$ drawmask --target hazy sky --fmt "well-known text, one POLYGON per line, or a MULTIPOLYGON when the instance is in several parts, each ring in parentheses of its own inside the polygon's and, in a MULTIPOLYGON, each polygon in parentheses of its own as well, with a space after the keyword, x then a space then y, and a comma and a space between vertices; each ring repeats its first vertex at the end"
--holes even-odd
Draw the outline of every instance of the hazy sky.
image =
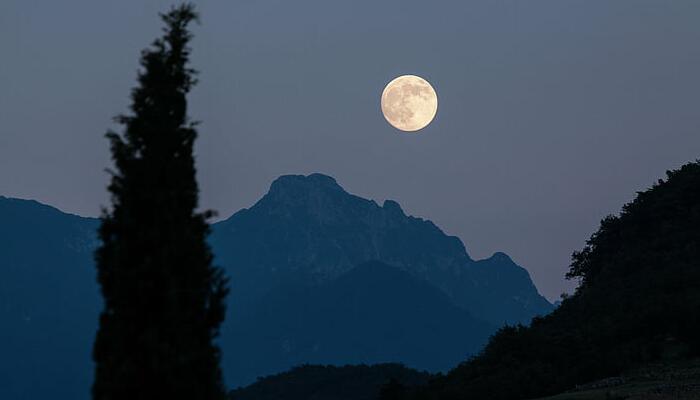
MULTIPOLYGON (((203 25, 195 27, 193 66, 201 71, 200 83, 191 95, 191 116, 202 121, 196 150, 203 207, 217 209, 222 217, 253 204, 267 189, 271 181, 281 174, 322 172, 334 176, 348 191, 380 202, 387 198, 398 200, 408 213, 431 219, 446 232, 461 237, 472 257, 481 258, 503 250, 528 269, 542 292, 552 299, 572 285, 562 280, 572 251, 580 248, 604 215, 619 211, 620 206, 663 175, 664 171, 700 157, 700 0, 660 0, 442 1, 392 0, 239 0, 199 2, 203 25), (402 134, 390 127, 380 114, 379 101, 384 84, 400 74, 417 74, 431 81, 441 101, 436 120, 419 134, 402 134)), ((160 33, 157 13, 173 3, 164 1, 63 1, 1 0, 0 11, 0 195, 37 199, 73 213, 94 216, 107 201, 105 168, 111 165, 104 135, 114 115, 127 110, 129 90, 134 85, 139 51, 160 33)))

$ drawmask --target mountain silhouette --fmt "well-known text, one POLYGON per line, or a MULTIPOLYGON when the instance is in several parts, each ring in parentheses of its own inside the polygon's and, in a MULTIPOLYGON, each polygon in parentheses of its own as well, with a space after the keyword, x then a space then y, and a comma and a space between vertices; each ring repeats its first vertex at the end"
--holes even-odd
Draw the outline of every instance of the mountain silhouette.
POLYGON ((404 270, 438 287, 456 304, 478 317, 499 326, 505 323, 528 323, 533 316, 547 314, 553 306, 538 293, 527 272, 501 252, 485 260, 475 261, 468 255, 462 242, 456 237, 446 235, 430 221, 406 215, 396 201, 387 200, 381 207, 375 202, 348 193, 331 177, 319 173, 306 176, 296 175, 282 176, 273 182, 268 193, 249 209, 241 210, 228 219, 215 225, 211 241, 216 251, 218 263, 228 268, 231 277, 232 292, 240 294, 232 305, 234 310, 247 305, 242 302, 254 302, 273 287, 293 281, 324 283, 336 278, 361 263, 372 260, 379 260, 404 270))
MULTIPOLYGON (((405 215, 398 203, 388 200, 382 205, 347 193, 333 178, 319 174, 304 176, 282 176, 273 183, 268 193, 249 209, 241 210, 225 221, 214 224, 210 241, 218 263, 232 279, 229 309, 222 333, 224 375, 230 387, 248 383, 258 375, 277 373, 297 363, 314 362, 332 363, 401 361, 412 367, 442 370, 475 353, 488 335, 505 322, 528 322, 532 316, 549 313, 551 305, 538 294, 526 271, 500 252, 483 261, 471 260, 459 238, 445 235, 433 222, 405 215)), ((0 197, 0 315, 4 328, 0 332, 0 398, 88 398, 92 376, 90 356, 100 305, 93 259, 99 220, 71 215, 34 201, 0 197)))
POLYGON ((66 398, 87 399, 92 378, 91 351, 100 303, 92 254, 97 243, 96 238, 97 220, 70 215, 37 202, 0 197, 0 320, 2 324, 0 337, 0 399, 66 398))

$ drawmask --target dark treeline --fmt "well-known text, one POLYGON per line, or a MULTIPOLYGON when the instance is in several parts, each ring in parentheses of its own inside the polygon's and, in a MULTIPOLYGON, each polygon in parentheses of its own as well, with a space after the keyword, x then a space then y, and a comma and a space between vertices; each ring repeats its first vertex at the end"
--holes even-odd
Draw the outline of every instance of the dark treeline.
POLYGON ((559 308, 546 317, 534 319, 530 327, 518 326, 501 328, 480 355, 465 362, 444 376, 401 398, 410 399, 525 399, 557 393, 589 381, 615 375, 640 365, 661 360, 674 360, 697 356, 700 352, 700 166, 696 161, 672 172, 647 191, 639 193, 634 201, 624 206, 620 215, 606 217, 582 250, 575 253, 568 277, 580 280, 580 285, 575 294, 564 300, 559 308))
POLYGON ((401 391, 406 387, 411 387, 426 384, 431 376, 430 374, 413 370, 398 364, 379 364, 370 366, 362 365, 337 367, 333 366, 306 365, 294 368, 290 371, 259 379, 257 382, 244 388, 235 390, 230 393, 230 400, 306 400, 310 399, 329 400, 375 400, 381 393, 388 395, 401 391))

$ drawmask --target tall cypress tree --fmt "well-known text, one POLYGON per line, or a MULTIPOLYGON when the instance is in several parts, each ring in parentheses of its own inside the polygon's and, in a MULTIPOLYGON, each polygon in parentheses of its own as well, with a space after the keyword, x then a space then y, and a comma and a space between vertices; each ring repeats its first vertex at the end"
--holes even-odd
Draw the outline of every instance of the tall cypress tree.
POLYGON ((207 220, 212 213, 198 213, 198 189, 192 151, 196 135, 195 124, 188 118, 186 96, 195 82, 195 71, 188 67, 191 35, 187 25, 198 18, 192 5, 181 5, 160 16, 165 24, 163 36, 142 52, 137 86, 132 92, 131 114, 116 118, 124 128, 123 134, 108 132, 112 155, 116 167, 108 188, 112 196, 113 209, 104 212, 99 233, 102 243, 96 254, 99 281, 104 299, 104 306, 93 351, 96 373, 92 393, 95 400, 174 399, 223 399, 224 391, 219 364, 220 352, 214 341, 223 318, 227 286, 221 270, 212 266, 212 255, 206 241, 209 230, 207 220))

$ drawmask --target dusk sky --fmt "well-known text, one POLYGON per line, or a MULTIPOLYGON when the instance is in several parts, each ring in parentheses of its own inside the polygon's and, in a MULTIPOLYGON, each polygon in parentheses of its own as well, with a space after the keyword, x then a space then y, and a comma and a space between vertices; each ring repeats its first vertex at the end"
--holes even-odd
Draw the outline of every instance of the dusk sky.
MULTIPOLYGON (((604 215, 615 213, 638 192, 663 177, 663 172, 700 157, 700 0, 465 1, 369 0, 239 0, 197 2, 202 24, 194 28, 193 67, 200 71, 200 82, 190 96, 190 115, 201 122, 196 149, 202 207, 218 210, 220 219, 254 203, 278 175, 320 172, 333 176, 349 192, 378 201, 396 199, 407 213, 432 220, 447 233, 461 237, 473 259, 504 251, 529 271, 541 292, 552 300, 574 286, 563 279, 573 251, 581 248, 604 215), (418 74, 432 83, 440 102, 434 122, 417 133, 401 133, 385 122, 378 103, 385 84, 402 74, 418 74)), ((75 214, 95 217, 108 202, 106 169, 111 165, 105 131, 115 127, 111 117, 127 111, 130 90, 134 86, 140 51, 159 35, 161 24, 156 13, 167 10, 172 1, 62 1, 2 0, 0 12, 0 195, 38 200, 75 214)))

